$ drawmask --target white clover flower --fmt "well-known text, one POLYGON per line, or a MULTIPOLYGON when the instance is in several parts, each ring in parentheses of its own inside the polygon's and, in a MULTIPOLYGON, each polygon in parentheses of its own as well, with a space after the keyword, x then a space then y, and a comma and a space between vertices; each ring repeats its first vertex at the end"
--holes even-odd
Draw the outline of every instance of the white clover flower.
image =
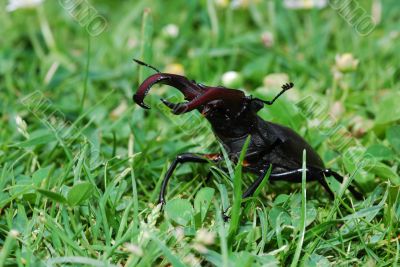
POLYGON ((120 118, 123 114, 128 108, 128 105, 126 101, 124 100, 122 100, 120 104, 113 110, 112 111, 110 115, 112 119, 116 120, 116 119, 120 118))
POLYGON ((229 0, 215 0, 215 4, 220 7, 222 8, 226 8, 229 4, 229 0))
POLYGON ((321 120, 314 118, 316 119, 312 119, 307 121, 309 123, 307 123, 309 128, 315 128, 321 125, 322 121, 321 123, 321 120))
POLYGON ((179 27, 177 25, 173 24, 169 24, 167 25, 163 28, 163 30, 164 34, 168 36, 168 37, 175 38, 179 35, 179 27))
POLYGON ((13 238, 15 239, 18 238, 19 234, 20 235, 19 231, 18 231, 14 229, 12 229, 11 231, 10 229, 9 235, 13 238))
POLYGON ((241 74, 235 71, 227 71, 229 72, 225 72, 222 76, 222 84, 226 87, 233 88, 237 88, 242 86, 243 80, 241 74))
POLYGON ((194 243, 192 246, 192 248, 196 251, 201 254, 206 254, 208 251, 207 247, 202 244, 198 243, 194 243))
POLYGON ((191 253, 189 254, 183 258, 184 263, 188 264, 190 266, 201 266, 200 263, 200 259, 197 258, 191 253))
POLYGON ((346 53, 341 55, 336 55, 335 59, 336 63, 335 66, 337 69, 338 70, 343 73, 355 71, 357 69, 359 62, 359 60, 355 59, 353 55, 350 53, 346 53))
MULTIPOLYGON (((288 73, 271 73, 263 77, 263 86, 257 89, 255 90, 260 93, 265 95, 268 91, 269 97, 273 97, 280 92, 283 85, 290 82, 288 73)), ((297 89, 287 94, 286 97, 288 99, 295 102, 300 100, 300 95, 297 89)))
POLYGON ((233 9, 237 9, 241 7, 245 7, 246 1, 242 0, 234 0, 231 2, 231 6, 233 9))
POLYGON ((314 8, 321 9, 327 6, 328 2, 327 0, 284 0, 283 5, 288 9, 310 9, 314 8))
POLYGON ((170 73, 180 75, 184 75, 185 73, 183 65, 182 65, 178 63, 171 63, 173 64, 168 64, 165 68, 165 73, 170 73))
POLYGON ((143 250, 137 245, 130 243, 125 243, 124 245, 124 249, 129 252, 139 257, 143 256, 143 250))
POLYGON ((174 235, 178 242, 181 242, 185 237, 184 229, 181 227, 177 227, 176 229, 175 227, 174 235))
POLYGON ((43 3, 43 0, 9 0, 9 2, 7 6, 6 7, 6 11, 8 12, 12 12, 18 9, 27 9, 34 8, 38 6, 43 3))
POLYGON ((248 8, 250 4, 255 4, 261 1, 259 0, 232 0, 231 2, 231 6, 233 9, 237 9, 241 8, 244 9, 248 8))
POLYGON ((136 48, 139 44, 139 40, 133 37, 130 37, 127 41, 127 48, 130 49, 136 48))
POLYGON ((330 115, 334 118, 339 118, 344 114, 345 110, 345 108, 341 101, 335 101, 332 105, 330 109, 330 115))
POLYGON ((354 137, 358 138, 364 136, 373 126, 373 122, 370 120, 368 120, 358 115, 354 116, 349 125, 351 125, 351 133, 352 133, 354 137))
POLYGON ((335 81, 339 81, 342 80, 343 77, 343 73, 339 71, 336 67, 333 67, 332 70, 333 77, 335 81))
POLYGON ((273 73, 266 75, 263 79, 263 84, 265 88, 270 89, 278 89, 284 84, 289 82, 289 78, 288 74, 284 73, 273 73))
POLYGON ((199 229, 196 234, 195 240, 201 244, 210 245, 214 244, 215 238, 215 233, 213 232, 209 232, 208 230, 204 229, 199 229))
POLYGON ((395 30, 391 31, 389 34, 389 38, 392 39, 396 39, 400 36, 400 32, 395 30))
POLYGON ((261 40, 264 46, 268 48, 272 47, 274 44, 274 36, 271 32, 267 31, 266 31, 261 34, 261 40))
POLYGON ((372 6, 372 11, 371 11, 373 19, 376 24, 379 24, 381 22, 382 18, 382 9, 383 9, 381 0, 374 0, 372 6))

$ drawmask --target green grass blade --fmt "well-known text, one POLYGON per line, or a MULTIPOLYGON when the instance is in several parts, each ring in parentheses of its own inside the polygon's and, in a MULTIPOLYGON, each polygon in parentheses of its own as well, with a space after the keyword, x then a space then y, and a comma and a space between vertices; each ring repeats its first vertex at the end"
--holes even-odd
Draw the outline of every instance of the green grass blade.
POLYGON ((241 212, 242 196, 242 164, 246 154, 247 149, 251 139, 251 136, 248 136, 245 142, 243 147, 236 167, 235 168, 233 183, 234 186, 233 203, 231 214, 229 232, 229 238, 231 241, 234 235, 235 235, 237 230, 239 226, 239 221, 241 212))
POLYGON ((301 210, 301 214, 299 226, 299 229, 295 229, 299 232, 298 237, 298 239, 294 256, 292 261, 291 266, 292 267, 298 266, 301 252, 303 245, 306 223, 306 168, 307 170, 306 161, 306 150, 303 150, 303 154, 302 175, 302 195, 301 210))
MULTIPOLYGON (((141 60, 147 63, 151 63, 152 57, 152 42, 153 28, 153 24, 152 13, 150 9, 145 9, 143 14, 142 21, 141 37, 140 52, 140 60, 141 60)), ((142 67, 140 68, 139 69, 139 83, 140 83, 148 76, 149 70, 146 68, 142 67)))

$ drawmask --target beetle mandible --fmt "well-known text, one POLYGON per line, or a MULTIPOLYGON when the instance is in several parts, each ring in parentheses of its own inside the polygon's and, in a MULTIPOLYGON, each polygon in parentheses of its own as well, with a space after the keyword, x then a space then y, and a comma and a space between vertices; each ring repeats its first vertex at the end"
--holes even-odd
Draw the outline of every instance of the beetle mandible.
MULTIPOLYGON (((333 176, 338 182, 343 183, 343 177, 335 171, 326 168, 322 160, 315 150, 299 135, 290 128, 264 120, 256 113, 266 105, 271 105, 285 92, 293 87, 293 83, 283 84, 281 92, 270 101, 263 100, 245 95, 242 91, 219 86, 207 86, 188 79, 184 76, 161 72, 154 67, 141 61, 134 59, 136 63, 150 68, 158 72, 145 79, 133 96, 134 102, 143 108, 148 109, 150 108, 143 102, 151 87, 157 84, 166 84, 179 90, 188 102, 174 104, 164 99, 160 100, 176 114, 183 114, 195 110, 201 112, 211 125, 214 133, 219 142, 225 147, 230 158, 234 160, 238 159, 247 138, 250 134, 250 140, 245 157, 244 171, 253 173, 258 176, 255 180, 243 193, 243 198, 251 196, 263 180, 270 165, 272 165, 272 170, 269 177, 271 181, 281 180, 300 183, 302 175, 302 151, 306 150, 307 158, 306 167, 307 181, 318 181, 326 190, 333 199, 334 195, 325 179, 328 176, 333 176)), ((212 162, 217 163, 224 159, 220 153, 212 154, 183 153, 176 156, 166 173, 163 180, 158 201, 164 205, 167 185, 177 165, 189 162, 205 163, 212 162)), ((362 195, 350 184, 348 190, 358 199, 362 199, 362 195)))

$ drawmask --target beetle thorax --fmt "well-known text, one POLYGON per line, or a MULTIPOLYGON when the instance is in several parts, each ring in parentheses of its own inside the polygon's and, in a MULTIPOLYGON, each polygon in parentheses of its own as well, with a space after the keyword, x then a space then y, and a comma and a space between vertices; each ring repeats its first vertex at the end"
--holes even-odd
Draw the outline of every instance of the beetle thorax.
POLYGON ((245 112, 240 114, 233 115, 229 113, 223 113, 215 112, 207 115, 206 118, 210 123, 214 132, 220 139, 229 138, 238 138, 249 135, 253 129, 254 123, 257 121, 255 117, 258 115, 245 112))

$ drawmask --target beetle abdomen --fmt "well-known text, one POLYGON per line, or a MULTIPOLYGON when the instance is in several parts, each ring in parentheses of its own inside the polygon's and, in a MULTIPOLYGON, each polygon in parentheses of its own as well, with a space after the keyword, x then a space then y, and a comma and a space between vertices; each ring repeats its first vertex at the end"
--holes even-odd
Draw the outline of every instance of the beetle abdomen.
POLYGON ((303 150, 306 150, 306 160, 307 167, 323 170, 325 167, 323 161, 317 153, 303 138, 290 128, 274 123, 265 121, 260 118, 258 128, 262 136, 270 140, 272 135, 277 138, 277 140, 272 150, 266 155, 273 165, 285 167, 288 169, 296 169, 302 167, 302 160, 303 150))

